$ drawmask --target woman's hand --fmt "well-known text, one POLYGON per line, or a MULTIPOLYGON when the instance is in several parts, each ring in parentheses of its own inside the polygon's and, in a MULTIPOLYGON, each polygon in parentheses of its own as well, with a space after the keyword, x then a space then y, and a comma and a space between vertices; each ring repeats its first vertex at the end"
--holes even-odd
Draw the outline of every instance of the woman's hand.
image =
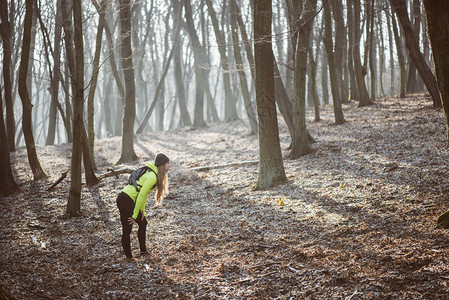
POLYGON ((128 224, 132 226, 132 225, 136 223, 136 220, 134 218, 130 217, 128 219, 128 224))

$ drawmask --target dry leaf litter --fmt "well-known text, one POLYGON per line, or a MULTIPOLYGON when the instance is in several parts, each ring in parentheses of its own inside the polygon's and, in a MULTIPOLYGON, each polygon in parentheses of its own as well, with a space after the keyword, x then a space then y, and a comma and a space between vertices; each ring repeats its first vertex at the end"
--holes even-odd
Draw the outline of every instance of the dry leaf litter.
MULTIPOLYGON (((172 160, 170 192, 162 208, 155 208, 151 194, 146 209, 148 221, 147 244, 152 254, 132 261, 126 260, 120 244, 121 227, 115 201, 129 174, 106 178, 93 187, 82 186, 82 217, 65 218, 65 212, 70 184, 69 177, 49 193, 45 190, 70 168, 71 145, 37 147, 39 158, 49 177, 47 181, 33 182, 24 148, 12 154, 15 175, 22 188, 17 194, 0 200, 0 283, 8 293, 20 299, 347 299, 445 299, 449 292, 448 231, 434 228, 436 217, 449 208, 449 157, 443 112, 432 109, 430 100, 421 94, 407 99, 379 99, 374 107, 357 108, 355 101, 344 105, 346 124, 334 126, 332 106, 321 108, 322 122, 313 122, 313 111, 308 111, 308 129, 316 140, 314 153, 295 160, 288 159, 289 133, 280 117, 281 145, 288 182, 270 190, 252 191, 258 175, 257 165, 230 166, 201 171, 189 170, 197 167, 258 159, 258 142, 255 136, 249 136, 247 122, 214 123, 201 130, 180 129, 139 135, 134 145, 140 160, 127 166, 137 167, 152 159, 157 152, 165 152, 172 160)), ((120 157, 121 138, 116 137, 96 141, 95 156, 98 173, 105 173, 120 157)), ((138 247, 135 227, 132 236, 132 248, 137 255, 138 247)))

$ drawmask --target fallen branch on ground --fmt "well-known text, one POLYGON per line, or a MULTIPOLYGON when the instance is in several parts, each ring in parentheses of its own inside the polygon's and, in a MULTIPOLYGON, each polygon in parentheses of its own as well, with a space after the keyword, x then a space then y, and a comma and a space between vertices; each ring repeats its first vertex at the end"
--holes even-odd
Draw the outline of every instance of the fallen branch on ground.
POLYGON ((254 161, 245 161, 232 163, 222 164, 207 166, 191 168, 188 170, 195 171, 205 171, 213 169, 235 166, 254 165, 259 163, 258 159, 254 161))
POLYGON ((58 180, 49 187, 46 191, 48 192, 50 191, 66 178, 69 171, 67 171, 63 173, 58 180))
POLYGON ((130 173, 131 173, 136 169, 127 167, 120 169, 114 170, 112 167, 107 169, 109 172, 103 174, 99 176, 100 179, 104 179, 105 178, 115 176, 117 179, 119 174, 130 173))

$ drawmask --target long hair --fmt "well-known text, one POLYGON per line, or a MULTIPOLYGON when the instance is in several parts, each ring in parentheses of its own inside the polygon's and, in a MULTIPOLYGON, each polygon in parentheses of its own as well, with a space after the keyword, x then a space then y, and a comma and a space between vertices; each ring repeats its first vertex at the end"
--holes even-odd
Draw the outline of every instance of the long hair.
POLYGON ((158 167, 157 184, 156 182, 157 189, 155 195, 155 204, 158 206, 162 205, 163 200, 168 193, 168 189, 169 183, 168 184, 167 164, 158 167))

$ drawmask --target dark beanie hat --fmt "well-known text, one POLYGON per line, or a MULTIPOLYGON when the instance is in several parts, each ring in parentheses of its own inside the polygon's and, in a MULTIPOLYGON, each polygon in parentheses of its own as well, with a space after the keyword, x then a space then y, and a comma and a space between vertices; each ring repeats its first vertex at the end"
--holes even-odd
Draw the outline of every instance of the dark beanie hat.
POLYGON ((156 167, 158 167, 168 162, 169 160, 169 158, 165 155, 161 153, 158 153, 155 158, 155 162, 154 163, 156 167))

